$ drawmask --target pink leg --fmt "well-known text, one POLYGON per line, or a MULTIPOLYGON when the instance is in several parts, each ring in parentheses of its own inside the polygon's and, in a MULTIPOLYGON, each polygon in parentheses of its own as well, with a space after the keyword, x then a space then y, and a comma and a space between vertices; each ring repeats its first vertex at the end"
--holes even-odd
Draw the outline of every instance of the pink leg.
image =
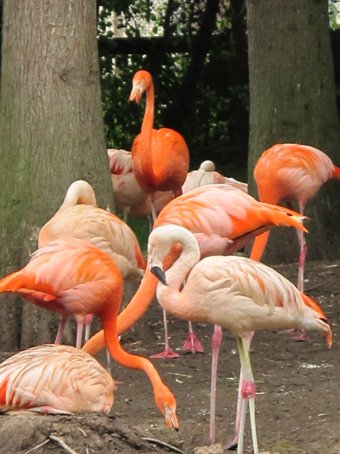
POLYGON ((220 326, 214 325, 214 331, 212 337, 212 355, 211 378, 211 382, 210 405, 210 420, 209 439, 209 443, 211 444, 215 443, 216 439, 216 392, 217 370, 218 360, 220 347, 222 340, 222 330, 220 326))
POLYGON ((60 322, 58 328, 57 334, 55 340, 54 344, 61 344, 62 337, 67 319, 68 317, 68 315, 64 314, 62 316, 61 314, 60 322))
MULTIPOLYGON (((227 450, 235 449, 237 446, 238 440, 241 424, 241 419, 242 397, 242 391, 244 386, 244 382, 243 378, 242 369, 240 371, 238 391, 237 406, 235 424, 235 430, 233 438, 224 446, 224 449, 229 449, 227 450)), ((249 350, 254 336, 254 332, 252 332, 248 335, 247 340, 249 350)))
POLYGON ((188 334, 187 338, 182 347, 182 350, 186 352, 190 352, 193 354, 197 353, 196 352, 200 353, 204 353, 204 349, 197 337, 192 328, 192 324, 189 320, 188 325, 188 334))
POLYGON ((85 317, 85 341, 86 343, 89 339, 90 335, 90 330, 93 317, 93 314, 87 314, 85 317))
POLYGON ((82 344, 82 340, 84 321, 85 317, 81 316, 76 316, 77 327, 76 340, 76 348, 81 349, 82 344))
POLYGON ((163 351, 159 353, 153 355, 150 357, 156 359, 167 358, 176 358, 180 356, 172 350, 169 345, 169 341, 167 323, 167 318, 165 310, 163 308, 163 317, 164 329, 165 343, 165 347, 163 351))

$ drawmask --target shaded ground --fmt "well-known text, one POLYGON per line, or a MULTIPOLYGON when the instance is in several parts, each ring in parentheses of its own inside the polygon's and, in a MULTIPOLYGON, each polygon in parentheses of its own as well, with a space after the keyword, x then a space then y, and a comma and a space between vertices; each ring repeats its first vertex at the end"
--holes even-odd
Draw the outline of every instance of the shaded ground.
MULTIPOLYGON (((154 403, 150 384, 143 374, 112 365, 113 377, 120 382, 111 417, 101 415, 53 416, 0 416, 0 453, 63 453, 67 452, 84 453, 164 453, 175 452, 147 440, 151 438, 168 443, 186 453, 222 453, 222 446, 232 435, 235 412, 239 366, 235 339, 225 331, 218 372, 217 427, 217 441, 221 443, 211 448, 201 448, 207 445, 209 417, 210 341, 213 326, 201 324, 194 327, 206 350, 206 354, 182 355, 173 361, 155 360, 162 377, 177 397, 178 415, 181 427, 178 433, 168 430, 154 403)), ((254 340, 253 369, 257 384, 256 410, 260 452, 286 454, 319 453, 340 454, 340 375, 339 352, 340 320, 340 262, 315 262, 307 264, 306 277, 306 291, 320 303, 332 326, 334 338, 333 348, 328 351, 323 337, 316 333, 311 333, 309 342, 296 342, 284 335, 271 332, 258 332, 254 340)), ((161 350, 163 335, 160 306, 154 304, 135 329, 126 335, 122 341, 128 351, 148 355, 161 350)), ((186 335, 186 323, 172 319, 169 328, 172 345, 179 348, 186 335)), ((295 282, 298 267, 294 264, 276 267, 280 272, 295 282)), ((246 432, 245 453, 252 453, 248 423, 246 432)))

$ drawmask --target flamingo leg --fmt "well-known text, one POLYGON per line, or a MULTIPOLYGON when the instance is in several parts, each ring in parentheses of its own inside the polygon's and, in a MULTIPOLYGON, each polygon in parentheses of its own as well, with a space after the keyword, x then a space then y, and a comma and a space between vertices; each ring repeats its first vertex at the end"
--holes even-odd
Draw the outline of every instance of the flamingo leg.
MULTIPOLYGON (((235 449, 238 445, 238 440, 241 427, 243 427, 244 432, 245 418, 245 413, 243 416, 244 421, 241 421, 241 416, 242 410, 241 410, 243 402, 246 402, 247 407, 247 400, 244 401, 242 398, 243 376, 242 371, 242 367, 240 371, 238 391, 237 406, 235 424, 235 429, 233 438, 224 446, 224 449, 230 450, 235 449)), ((254 332, 250 332, 247 338, 248 349, 250 349, 251 344, 255 333, 254 332)))
POLYGON ((190 352, 195 355, 196 352, 203 353, 204 353, 204 349, 197 337, 192 328, 192 324, 189 320, 188 325, 188 335, 186 341, 183 343, 182 350, 186 352, 190 352))
POLYGON ((153 355, 150 357, 156 359, 165 358, 176 358, 180 356, 170 348, 169 341, 168 332, 167 317, 166 312, 163 308, 163 320, 164 328, 165 346, 163 351, 159 353, 153 355))
MULTIPOLYGON (((259 454, 257 439, 255 416, 255 401, 256 387, 252 371, 249 350, 248 340, 243 338, 238 338, 237 343, 240 357, 242 373, 244 378, 243 380, 241 394, 242 392, 242 400, 249 400, 249 406, 251 430, 253 446, 253 454, 259 454)), ((238 454, 242 454, 243 450, 244 426, 246 407, 242 402, 241 415, 241 425, 238 444, 238 454)))
POLYGON ((61 344, 62 337, 64 330, 65 326, 68 316, 67 314, 62 314, 60 320, 54 344, 61 344))
POLYGON ((84 339, 86 343, 89 339, 90 335, 90 330, 93 317, 93 315, 91 314, 87 314, 85 317, 85 334, 84 339))
POLYGON ((78 318, 77 321, 77 326, 76 343, 76 348, 80 349, 82 345, 82 339, 84 322, 84 318, 78 318))
POLYGON ((222 340, 222 330, 220 326, 214 325, 214 329, 211 341, 212 343, 212 355, 211 378, 210 406, 210 416, 209 439, 209 443, 211 444, 215 443, 216 439, 216 393, 217 371, 218 359, 219 355, 220 347, 222 340))

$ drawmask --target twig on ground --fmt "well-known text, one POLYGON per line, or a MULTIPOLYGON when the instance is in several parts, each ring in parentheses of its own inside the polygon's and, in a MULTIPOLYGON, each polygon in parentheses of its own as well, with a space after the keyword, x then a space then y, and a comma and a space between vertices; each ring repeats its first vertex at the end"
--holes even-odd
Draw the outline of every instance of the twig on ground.
POLYGON ((46 439, 45 441, 39 444, 25 452, 24 454, 28 454, 41 447, 50 442, 50 439, 46 439))
POLYGON ((76 451, 75 451, 70 447, 60 438, 53 435, 49 435, 49 438, 54 441, 58 443, 64 450, 70 454, 77 454, 76 451))
POLYGON ((178 453, 181 454, 185 454, 185 452, 178 448, 163 441, 157 439, 145 437, 141 438, 145 441, 152 443, 168 448, 168 449, 178 453))
POLYGON ((320 287, 326 283, 331 282, 329 281, 333 280, 333 276, 330 278, 325 280, 320 283, 313 286, 309 288, 304 291, 305 293, 310 292, 320 287))
POLYGON ((78 430, 83 434, 86 439, 87 437, 87 436, 86 432, 79 427, 78 426, 78 430))

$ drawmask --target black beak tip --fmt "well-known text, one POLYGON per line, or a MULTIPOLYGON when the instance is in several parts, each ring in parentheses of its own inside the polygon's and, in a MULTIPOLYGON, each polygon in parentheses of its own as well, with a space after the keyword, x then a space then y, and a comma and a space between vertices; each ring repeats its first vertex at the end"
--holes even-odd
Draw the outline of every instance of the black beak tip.
POLYGON ((158 266, 152 266, 150 270, 159 280, 159 281, 165 285, 167 285, 166 280, 165 274, 163 270, 158 266))

